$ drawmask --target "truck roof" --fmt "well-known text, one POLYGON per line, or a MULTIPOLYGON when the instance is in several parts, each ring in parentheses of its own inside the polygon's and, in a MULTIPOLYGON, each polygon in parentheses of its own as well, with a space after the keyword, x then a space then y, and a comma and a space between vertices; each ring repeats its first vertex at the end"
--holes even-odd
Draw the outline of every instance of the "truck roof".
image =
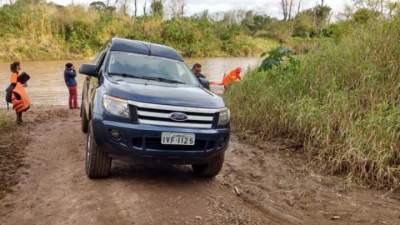
POLYGON ((117 51, 126 52, 145 55, 152 56, 161 57, 175 60, 180 61, 184 61, 181 55, 177 51, 170 47, 158 44, 147 42, 136 40, 132 40, 120 38, 112 38, 110 50, 113 51, 117 51))

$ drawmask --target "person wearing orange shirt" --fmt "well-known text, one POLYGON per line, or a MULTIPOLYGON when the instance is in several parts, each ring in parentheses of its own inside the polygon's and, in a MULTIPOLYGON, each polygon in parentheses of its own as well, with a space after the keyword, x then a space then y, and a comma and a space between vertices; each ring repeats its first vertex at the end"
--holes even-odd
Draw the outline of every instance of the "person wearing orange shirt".
POLYGON ((22 70, 22 65, 20 62, 16 61, 17 62, 13 62, 10 66, 11 73, 10 80, 11 86, 13 86, 11 101, 13 108, 16 112, 17 118, 16 122, 18 123, 16 124, 22 124, 23 120, 22 119, 22 113, 28 110, 30 106, 30 99, 25 90, 26 83, 20 83, 23 81, 20 81, 19 77, 22 70))
POLYGON ((223 79, 222 84, 226 88, 231 84, 236 81, 240 81, 242 79, 241 77, 241 73, 242 69, 239 67, 237 67, 237 68, 233 70, 226 75, 225 75, 223 79))

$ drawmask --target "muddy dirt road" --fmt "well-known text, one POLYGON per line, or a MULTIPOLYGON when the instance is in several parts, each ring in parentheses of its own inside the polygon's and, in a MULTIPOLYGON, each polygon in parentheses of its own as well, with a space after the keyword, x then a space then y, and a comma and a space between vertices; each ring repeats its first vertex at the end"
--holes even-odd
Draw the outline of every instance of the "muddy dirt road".
POLYGON ((400 203, 398 194, 370 190, 351 184, 340 178, 319 175, 307 169, 299 151, 278 143, 267 143, 257 147, 246 144, 239 140, 237 135, 233 135, 232 142, 226 158, 226 164, 222 173, 214 181, 206 181, 193 176, 189 167, 179 167, 152 165, 128 165, 121 162, 113 162, 113 174, 110 179, 93 181, 86 178, 84 171, 84 154, 85 136, 79 130, 79 113, 63 110, 51 110, 42 109, 29 113, 24 135, 28 142, 24 150, 24 166, 17 171, 18 184, 12 188, 13 192, 5 195, 0 204, 0 225, 44 224, 48 225, 65 224, 103 224, 107 225, 144 224, 400 224, 400 203))

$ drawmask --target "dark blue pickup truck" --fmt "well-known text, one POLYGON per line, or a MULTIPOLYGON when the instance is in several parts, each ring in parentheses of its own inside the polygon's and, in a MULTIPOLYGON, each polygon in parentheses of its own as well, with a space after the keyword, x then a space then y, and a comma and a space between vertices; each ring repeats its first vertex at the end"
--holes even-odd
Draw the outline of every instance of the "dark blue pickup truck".
POLYGON ((158 162, 174 164, 192 165, 194 173, 202 177, 211 178, 217 175, 223 166, 224 154, 229 142, 230 132, 230 114, 224 103, 222 98, 208 91, 190 71, 179 54, 174 49, 161 45, 138 41, 114 38, 97 57, 93 64, 82 64, 79 72, 87 76, 83 88, 81 114, 83 132, 87 133, 86 162, 86 172, 89 178, 102 178, 110 175, 112 159, 120 159, 135 162, 135 161, 158 162))

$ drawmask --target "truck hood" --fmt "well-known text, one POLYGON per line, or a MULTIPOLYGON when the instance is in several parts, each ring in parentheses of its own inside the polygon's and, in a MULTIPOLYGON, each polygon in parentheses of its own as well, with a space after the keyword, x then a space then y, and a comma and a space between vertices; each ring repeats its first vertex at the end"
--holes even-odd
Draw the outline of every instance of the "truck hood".
POLYGON ((179 84, 174 84, 152 81, 131 78, 109 77, 104 78, 104 85, 108 95, 134 101, 156 104, 179 106, 202 108, 223 108, 225 105, 221 97, 199 86, 191 86, 179 84))

